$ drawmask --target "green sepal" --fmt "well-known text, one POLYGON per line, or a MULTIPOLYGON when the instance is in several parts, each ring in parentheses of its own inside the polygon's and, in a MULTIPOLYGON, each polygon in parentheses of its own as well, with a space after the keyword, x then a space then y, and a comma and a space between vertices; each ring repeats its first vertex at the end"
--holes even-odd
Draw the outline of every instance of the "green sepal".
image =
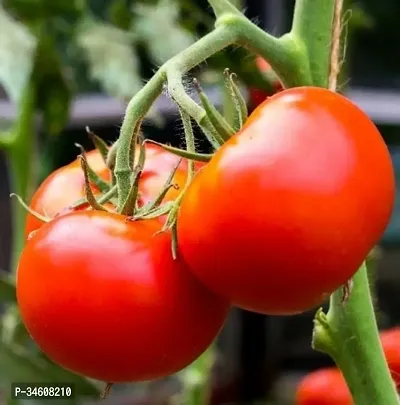
POLYGON ((146 142, 150 143, 155 144, 161 147, 165 150, 185 159, 191 160, 199 162, 209 162, 213 156, 213 154, 206 154, 190 152, 189 151, 178 148, 168 145, 160 143, 157 142, 152 140, 146 139, 145 143, 146 142))
POLYGON ((193 82, 196 89, 199 95, 200 100, 207 115, 212 124, 218 133, 223 139, 226 142, 235 132, 234 130, 225 119, 212 103, 204 92, 196 78, 193 82))
POLYGON ((96 149, 98 150, 101 155, 103 159, 105 164, 107 163, 107 155, 108 157, 109 148, 105 141, 98 136, 93 132, 92 132, 88 126, 85 127, 86 131, 93 143, 96 149))
POLYGON ((79 154, 78 159, 80 159, 82 169, 84 173, 85 183, 85 196, 88 203, 93 209, 103 211, 109 211, 103 207, 96 199, 93 193, 90 183, 90 169, 86 159, 85 155, 80 155, 79 154))
POLYGON ((226 78, 225 80, 229 91, 230 91, 230 95, 233 106, 235 110, 234 127, 235 131, 239 131, 241 129, 248 117, 248 111, 246 102, 241 93, 239 88, 235 82, 236 74, 231 73, 229 69, 225 69, 224 74, 226 78))
POLYGON ((110 184, 102 179, 90 166, 87 161, 86 157, 86 153, 84 149, 81 145, 76 143, 75 145, 81 150, 81 156, 84 157, 85 163, 85 168, 86 172, 85 175, 87 175, 89 182, 90 183, 96 186, 100 191, 104 193, 110 190, 110 184))

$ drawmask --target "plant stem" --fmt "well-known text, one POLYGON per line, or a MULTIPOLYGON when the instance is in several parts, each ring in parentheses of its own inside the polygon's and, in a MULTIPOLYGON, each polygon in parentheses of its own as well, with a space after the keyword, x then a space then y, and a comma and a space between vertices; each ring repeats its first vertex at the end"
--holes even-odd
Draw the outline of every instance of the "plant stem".
POLYGON ((285 88, 314 84, 310 73, 306 50, 302 42, 295 36, 290 33, 278 38, 267 33, 255 25, 241 14, 226 14, 218 18, 216 25, 217 27, 224 26, 229 27, 236 32, 237 38, 236 43, 254 52, 269 62, 271 66, 278 76, 285 88))
POLYGON ((306 56, 292 36, 288 36, 278 39, 268 34, 253 24, 226 0, 213 0, 212 6, 218 7, 218 19, 214 30, 164 64, 144 87, 132 98, 127 107, 118 142, 118 149, 116 157, 115 174, 118 187, 118 195, 121 201, 125 201, 130 189, 131 175, 129 164, 129 147, 133 130, 139 121, 143 119, 153 103, 162 91, 165 80, 169 80, 168 89, 171 96, 201 127, 211 142, 217 147, 220 142, 217 132, 211 130, 211 126, 204 110, 187 95, 182 84, 182 75, 206 59, 230 45, 239 44, 260 53, 261 56, 266 58, 287 87, 311 83, 306 56))
MULTIPOLYGON (((30 196, 33 179, 32 178, 33 149, 35 137, 35 125, 34 118, 36 94, 35 87, 31 81, 27 86, 23 95, 18 109, 19 113, 11 134, 11 138, 7 146, 8 170, 12 192, 18 194, 23 200, 27 200, 30 196)), ((11 203, 12 219, 12 228, 11 271, 15 272, 19 258, 21 252, 25 242, 25 225, 26 211, 14 198, 11 203)))
POLYGON ((330 69, 330 55, 332 35, 332 24, 334 12, 334 1, 330 0, 296 0, 293 23, 291 33, 296 39, 302 43, 307 53, 313 84, 320 87, 328 88, 328 80, 330 69))
POLYGON ((356 405, 398 405, 399 403, 394 383, 391 377, 380 342, 368 281, 367 268, 364 262, 353 279, 353 287, 348 302, 343 302, 343 291, 339 290, 331 296, 329 312, 326 316, 326 322, 321 322, 317 319, 314 334, 314 348, 327 353, 333 358, 342 371, 355 401, 356 405))
MULTIPOLYGON (((317 350, 325 352, 333 358, 342 371, 351 392, 356 405, 398 405, 399 401, 394 383, 391 377, 380 342, 378 329, 369 287, 367 269, 364 263, 353 278, 351 291, 349 297, 344 297, 343 287, 333 293, 330 300, 330 308, 327 316, 321 311, 317 312, 313 337, 313 347, 317 350)), ((338 72, 340 53, 340 38, 341 0, 297 0, 295 10, 293 25, 291 33, 305 45, 310 63, 310 69, 314 85, 327 88, 329 86, 332 91, 336 91, 336 79, 338 72)))

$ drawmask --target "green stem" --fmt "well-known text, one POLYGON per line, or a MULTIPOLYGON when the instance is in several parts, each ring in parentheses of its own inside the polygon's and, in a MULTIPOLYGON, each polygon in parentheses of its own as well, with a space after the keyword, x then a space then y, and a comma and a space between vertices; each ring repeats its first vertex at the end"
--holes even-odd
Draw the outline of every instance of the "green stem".
POLYGON ((255 25, 241 14, 225 14, 218 18, 216 25, 217 27, 224 26, 236 32, 237 38, 237 43, 254 52, 269 62, 273 70, 275 71, 285 88, 307 85, 313 84, 308 62, 306 50, 302 42, 295 36, 289 33, 279 38, 274 37, 255 25))
POLYGON ((164 64, 146 85, 132 98, 127 107, 121 130, 116 158, 115 175, 117 181, 119 198, 125 200, 129 192, 131 172, 129 164, 129 147, 132 135, 132 131, 149 110, 152 104, 162 91, 164 83, 168 75, 168 89, 172 98, 199 124, 214 146, 218 146, 221 140, 209 121, 204 110, 187 95, 182 84, 182 75, 206 59, 230 45, 237 43, 255 51, 268 60, 285 85, 289 87, 301 84, 311 84, 311 79, 305 54, 294 37, 288 36, 278 39, 266 33, 254 25, 226 0, 214 0, 211 5, 218 8, 217 16, 219 15, 215 30, 211 32, 164 64))
MULTIPOLYGON (((19 114, 15 123, 8 146, 8 172, 10 177, 11 191, 17 194, 25 201, 30 198, 31 189, 33 181, 32 176, 33 151, 35 135, 35 126, 34 119, 36 95, 35 87, 32 83, 28 83, 19 106, 19 114)), ((11 203, 12 217, 12 221, 13 225, 12 230, 13 234, 12 239, 11 270, 16 271, 19 256, 25 242, 25 226, 26 212, 22 205, 14 198, 11 203)))
POLYGON ((324 87, 327 89, 330 66, 330 56, 332 33, 332 26, 334 11, 334 1, 330 0, 297 0, 296 2, 293 23, 291 33, 298 41, 302 43, 308 55, 309 65, 314 86, 324 87))
POLYGON ((132 98, 127 107, 121 128, 116 155, 114 171, 117 183, 119 200, 125 201, 129 193, 131 184, 130 151, 130 146, 134 128, 136 128, 139 121, 143 119, 158 96, 161 94, 166 76, 164 71, 161 67, 156 73, 138 93, 132 98))
MULTIPOLYGON (((349 387, 356 405, 399 405, 399 400, 384 355, 380 342, 378 329, 369 287, 366 264, 363 264, 352 280, 352 286, 349 297, 344 300, 344 290, 340 289, 331 295, 330 308, 326 316, 321 312, 317 312, 313 338, 313 347, 330 355, 335 361, 342 371, 349 387)), ((333 25, 336 2, 332 0, 297 0, 291 34, 298 42, 302 43, 306 51, 312 78, 314 85, 327 88, 329 84, 329 78, 331 66, 331 46, 333 38, 333 25)))
POLYGON ((347 302, 343 302, 343 292, 341 288, 331 296, 329 312, 326 316, 326 323, 317 320, 314 332, 314 348, 327 353, 333 358, 342 371, 352 394, 356 405, 398 405, 399 401, 381 345, 368 282, 367 267, 364 263, 353 278, 353 285, 350 296, 347 302))

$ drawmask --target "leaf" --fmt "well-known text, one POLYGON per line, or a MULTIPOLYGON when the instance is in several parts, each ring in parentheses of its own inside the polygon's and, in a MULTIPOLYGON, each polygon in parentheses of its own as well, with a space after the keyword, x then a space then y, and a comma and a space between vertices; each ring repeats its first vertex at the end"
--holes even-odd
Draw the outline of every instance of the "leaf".
POLYGON ((45 131, 51 135, 57 135, 63 130, 69 119, 70 105, 72 97, 71 83, 63 68, 54 38, 54 35, 49 35, 45 28, 41 33, 36 55, 33 76, 38 90, 37 100, 38 104, 37 107, 42 112, 45 131))
POLYGON ((130 28, 132 21, 132 14, 126 0, 114 0, 110 2, 107 12, 108 10, 109 19, 112 24, 121 29, 126 30, 130 28))
POLYGON ((174 0, 159 0, 157 5, 139 4, 135 5, 134 12, 136 17, 133 23, 132 30, 146 45, 154 63, 160 65, 191 45, 195 42, 195 37, 188 31, 179 25, 179 4, 174 0))
POLYGON ((11 279, 8 273, 3 270, 0 269, 0 302, 16 302, 16 290, 14 282, 11 279))
POLYGON ((20 19, 21 19, 29 23, 48 19, 52 17, 61 17, 65 19, 66 17, 75 15, 82 10, 82 0, 56 0, 58 1, 50 0, 4 0, 4 6, 20 19))
POLYGON ((106 24, 98 22, 85 22, 78 31, 77 43, 87 57, 92 78, 98 81, 106 92, 112 96, 124 99, 129 99, 141 89, 142 85, 139 62, 133 47, 134 39, 132 33, 127 32, 106 24))
POLYGON ((48 382, 70 383, 75 384, 76 392, 83 396, 98 397, 100 390, 96 383, 83 377, 73 374, 46 360, 38 357, 24 348, 16 345, 0 343, 0 357, 1 361, 0 374, 0 385, 8 389, 11 382, 16 383, 21 382, 50 383, 48 382))
POLYGON ((22 93, 31 74, 33 68, 35 51, 37 44, 37 40, 33 34, 23 25, 12 18, 0 5, 0 25, 1 29, 0 42, 0 83, 4 88, 8 96, 13 103, 18 104, 22 93))

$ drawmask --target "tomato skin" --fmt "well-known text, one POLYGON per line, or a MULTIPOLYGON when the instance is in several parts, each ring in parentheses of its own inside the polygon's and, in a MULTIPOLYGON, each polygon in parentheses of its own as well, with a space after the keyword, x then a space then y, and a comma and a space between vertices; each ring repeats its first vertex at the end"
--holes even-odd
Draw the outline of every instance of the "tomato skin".
MULTIPOLYGON (((149 202, 157 196, 168 179, 171 173, 178 164, 181 158, 165 150, 161 147, 155 144, 146 144, 146 159, 143 172, 139 184, 141 196, 141 203, 144 204, 149 202)), ((180 194, 186 182, 188 171, 188 161, 182 159, 172 181, 176 187, 170 189, 164 199, 164 202, 176 199, 180 194)), ((195 162, 195 169, 196 171, 205 165, 203 162, 195 162)))
MULTIPOLYGON (((83 172, 79 160, 75 160, 69 164, 56 170, 46 178, 35 192, 29 205, 31 209, 42 215, 53 218, 75 202, 84 197, 84 188, 85 184, 83 172)), ((89 164, 93 169, 97 173, 105 180, 109 180, 110 176, 109 172, 100 154, 97 150, 93 150, 85 154, 89 164)), ((32 232, 43 226, 44 223, 31 214, 27 213, 25 232, 26 238, 32 232)), ((97 189, 93 188, 94 192, 97 189)))
POLYGON ((66 369, 100 380, 111 382, 123 382, 149 380, 172 374, 195 360, 212 342, 222 327, 229 309, 228 303, 215 296, 207 290, 190 274, 181 260, 172 260, 170 234, 164 233, 154 236, 161 224, 155 220, 128 222, 123 215, 98 211, 78 211, 58 217, 38 230, 27 242, 21 256, 17 272, 17 297, 22 319, 34 340, 47 356, 66 369))
MULTIPOLYGON (((31 199, 30 208, 40 214, 53 218, 58 215, 70 212, 69 207, 74 203, 85 196, 84 187, 84 177, 79 159, 51 173, 38 188, 31 199)), ((140 182, 141 204, 146 203, 156 198, 172 171, 178 163, 180 158, 164 150, 156 144, 146 144, 146 162, 140 182)), ((170 189, 165 197, 164 202, 173 200, 179 195, 186 182, 188 166, 187 161, 182 160, 173 180, 177 187, 170 189)), ((90 167, 105 180, 109 182, 111 175, 98 150, 92 150, 86 154, 90 167)), ((38 219, 33 215, 28 213, 26 223, 25 233, 26 237, 32 232, 43 226, 43 222, 38 219)), ((199 163, 196 167, 200 168, 203 164, 199 163)), ((93 187, 94 192, 97 188, 93 187)), ((84 206, 80 209, 88 207, 84 206)))
POLYGON ((268 314, 295 314, 319 305, 327 295, 337 289, 351 277, 381 236, 389 221, 393 206, 395 185, 393 169, 389 152, 376 127, 360 109, 342 96, 320 88, 305 87, 285 90, 271 97, 255 110, 241 130, 219 149, 211 160, 195 177, 183 199, 178 218, 178 236, 179 250, 193 272, 208 288, 231 301, 233 305, 256 312, 268 314), (194 226, 200 219, 202 226, 194 226))
POLYGON ((380 335, 381 342, 385 355, 392 377, 398 389, 400 386, 400 327, 396 327, 381 332, 380 335))
POLYGON ((340 370, 336 368, 324 368, 315 371, 305 376, 298 386, 296 393, 295 405, 352 405, 353 403, 352 397, 345 380, 340 370))

